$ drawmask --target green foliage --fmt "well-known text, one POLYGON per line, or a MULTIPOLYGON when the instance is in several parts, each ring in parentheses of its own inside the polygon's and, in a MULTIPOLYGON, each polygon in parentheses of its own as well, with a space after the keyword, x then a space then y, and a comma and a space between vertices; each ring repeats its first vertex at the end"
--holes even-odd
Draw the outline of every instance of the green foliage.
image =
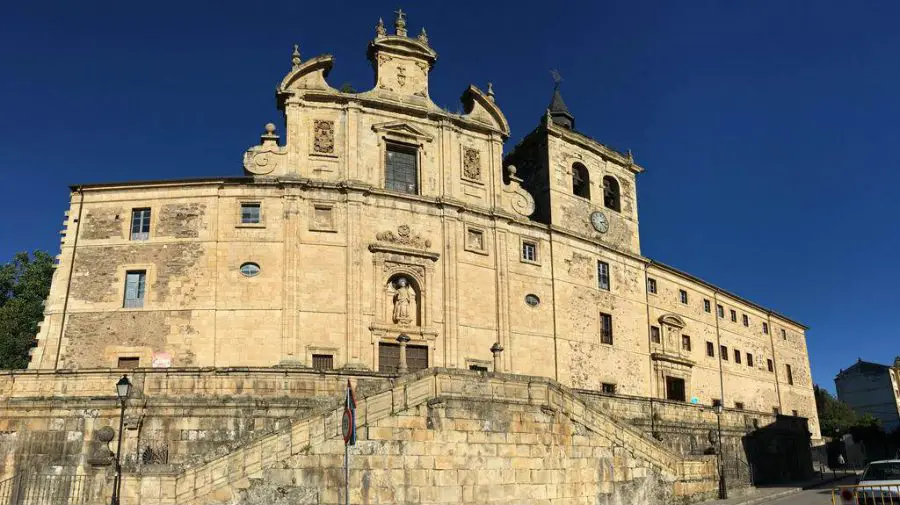
POLYGON ((43 303, 49 293, 54 261, 50 255, 43 251, 35 251, 31 256, 26 252, 16 254, 12 261, 0 266, 0 369, 14 369, 27 367, 29 360, 28 352, 32 345, 38 329, 38 324, 43 320, 43 303))
POLYGON ((357 93, 357 90, 348 82, 344 82, 339 89, 340 92, 345 93, 357 93))
POLYGON ((823 435, 827 436, 836 437, 845 433, 858 422, 857 417, 853 410, 847 404, 836 399, 827 391, 815 385, 814 388, 814 394, 817 408, 821 431, 823 435))

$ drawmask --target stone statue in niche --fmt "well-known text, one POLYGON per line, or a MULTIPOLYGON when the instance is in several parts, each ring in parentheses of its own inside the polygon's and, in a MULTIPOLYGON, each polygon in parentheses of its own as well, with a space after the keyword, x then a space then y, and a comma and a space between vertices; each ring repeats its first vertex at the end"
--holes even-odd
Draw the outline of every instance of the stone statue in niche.
POLYGON ((393 321, 397 324, 404 325, 410 325, 412 322, 410 307, 415 295, 414 291, 408 283, 407 278, 401 277, 397 280, 396 293, 394 299, 393 321))

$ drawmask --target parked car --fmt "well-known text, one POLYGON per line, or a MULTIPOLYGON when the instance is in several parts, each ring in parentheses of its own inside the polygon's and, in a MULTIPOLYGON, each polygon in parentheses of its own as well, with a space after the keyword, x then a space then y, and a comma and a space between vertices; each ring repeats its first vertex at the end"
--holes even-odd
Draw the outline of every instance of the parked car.
POLYGON ((858 486, 856 490, 856 501, 858 505, 879 505, 883 504, 900 505, 900 459, 875 461, 868 464, 858 481, 858 486))

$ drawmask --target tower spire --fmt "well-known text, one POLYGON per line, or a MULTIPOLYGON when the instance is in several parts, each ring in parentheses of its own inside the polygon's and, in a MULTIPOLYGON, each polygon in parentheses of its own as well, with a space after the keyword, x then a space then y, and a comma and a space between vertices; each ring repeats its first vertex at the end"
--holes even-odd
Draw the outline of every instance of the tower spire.
POLYGON ((551 101, 548 107, 548 114, 553 123, 559 126, 569 129, 574 129, 575 122, 575 118, 569 111, 562 97, 559 89, 562 78, 557 70, 554 69, 550 71, 554 81, 554 89, 551 101))

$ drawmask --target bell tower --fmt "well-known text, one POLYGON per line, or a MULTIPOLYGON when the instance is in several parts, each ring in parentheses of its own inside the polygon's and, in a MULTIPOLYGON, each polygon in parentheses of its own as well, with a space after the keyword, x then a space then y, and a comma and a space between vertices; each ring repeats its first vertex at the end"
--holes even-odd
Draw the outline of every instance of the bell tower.
POLYGON ((437 54, 429 45, 428 37, 424 27, 415 38, 408 37, 405 13, 399 8, 394 24, 394 35, 388 34, 381 18, 376 26, 376 38, 369 43, 368 56, 375 70, 375 88, 370 92, 385 98, 408 102, 420 102, 424 105, 430 103, 428 86, 430 72, 437 58, 437 54))

